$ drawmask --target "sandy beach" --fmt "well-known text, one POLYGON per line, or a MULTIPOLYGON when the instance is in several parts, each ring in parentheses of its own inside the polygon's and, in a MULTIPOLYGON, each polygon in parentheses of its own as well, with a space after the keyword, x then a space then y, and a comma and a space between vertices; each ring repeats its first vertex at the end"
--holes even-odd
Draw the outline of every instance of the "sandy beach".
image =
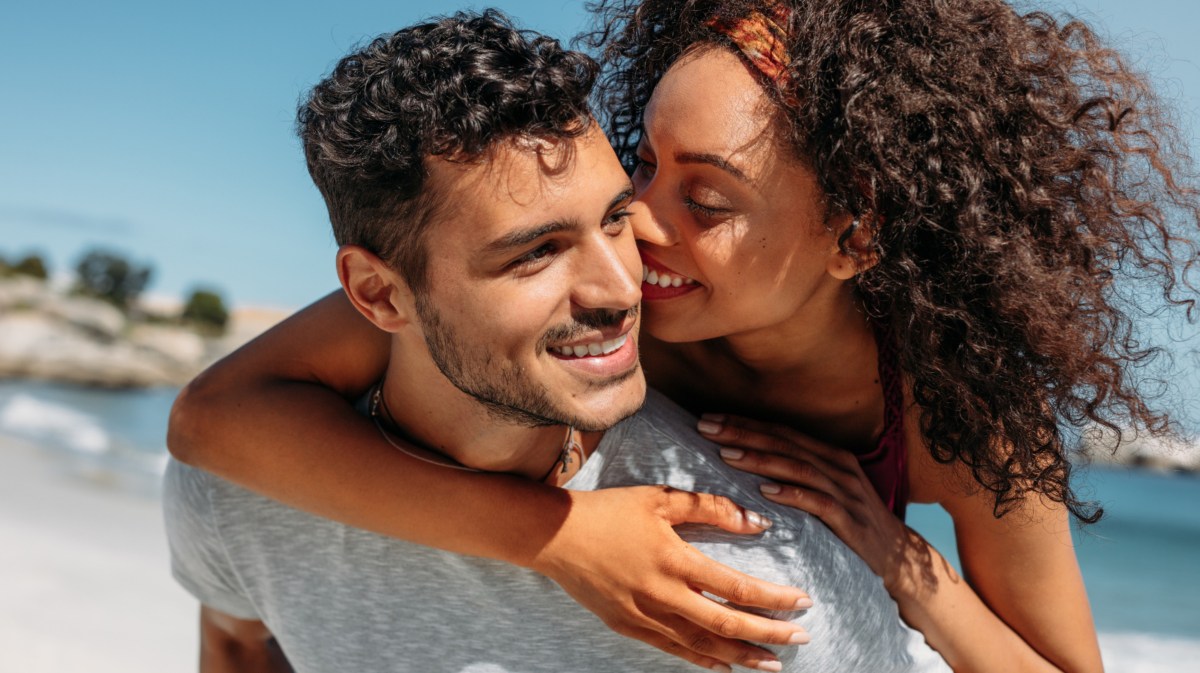
POLYGON ((59 455, 22 442, 0 437, 0 577, 0 671, 31 673, 81 671, 92 673, 181 672, 197 670, 196 602, 170 578, 167 548, 156 497, 133 493, 59 455))

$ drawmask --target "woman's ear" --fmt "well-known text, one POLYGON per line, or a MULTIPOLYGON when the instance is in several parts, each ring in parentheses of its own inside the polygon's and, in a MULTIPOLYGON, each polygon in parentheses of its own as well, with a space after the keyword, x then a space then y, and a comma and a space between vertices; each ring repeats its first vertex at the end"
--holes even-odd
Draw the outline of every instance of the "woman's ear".
POLYGON ((838 219, 838 224, 833 231, 837 232, 837 240, 827 262, 827 273, 840 280, 849 280, 860 273, 874 266, 879 260, 878 250, 875 242, 880 222, 880 218, 869 212, 857 217, 846 215, 838 219))
POLYGON ((336 257, 338 277, 346 294, 355 308, 380 329, 392 333, 397 332, 410 322, 415 310, 414 297, 406 282, 392 268, 376 255, 363 247, 355 245, 345 245, 340 247, 336 257))

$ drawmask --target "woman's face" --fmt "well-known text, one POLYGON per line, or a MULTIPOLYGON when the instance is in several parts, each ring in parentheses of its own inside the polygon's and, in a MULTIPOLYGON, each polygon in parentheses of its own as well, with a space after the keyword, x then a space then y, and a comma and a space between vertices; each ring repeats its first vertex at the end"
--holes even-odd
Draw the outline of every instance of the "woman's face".
POLYGON ((835 233, 849 222, 848 216, 827 221, 825 202, 812 170, 794 156, 774 120, 775 109, 744 61, 724 48, 707 47, 685 54, 664 76, 649 101, 633 180, 637 191, 635 226, 647 278, 643 283, 644 328, 657 338, 672 342, 694 341, 754 332, 792 321, 806 321, 818 328, 839 302, 851 301, 845 280, 853 275, 853 265, 838 250, 835 233))

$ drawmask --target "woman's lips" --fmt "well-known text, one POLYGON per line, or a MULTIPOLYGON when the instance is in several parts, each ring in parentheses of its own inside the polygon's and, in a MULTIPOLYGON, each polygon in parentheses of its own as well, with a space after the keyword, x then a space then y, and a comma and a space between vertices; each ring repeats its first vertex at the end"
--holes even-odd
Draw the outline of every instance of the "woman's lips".
POLYGON ((687 294, 700 288, 700 284, 692 278, 667 269, 651 258, 643 256, 643 268, 642 297, 643 301, 652 301, 672 298, 687 294))

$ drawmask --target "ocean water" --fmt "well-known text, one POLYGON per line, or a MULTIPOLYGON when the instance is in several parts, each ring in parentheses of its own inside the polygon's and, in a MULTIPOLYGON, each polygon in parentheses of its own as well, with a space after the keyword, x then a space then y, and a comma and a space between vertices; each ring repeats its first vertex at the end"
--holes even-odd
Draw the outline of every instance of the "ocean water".
MULTIPOLYGON (((1078 470, 1081 492, 1103 504, 1107 516, 1098 524, 1075 530, 1075 543, 1101 639, 1107 670, 1111 673, 1156 673, 1172 671, 1200 671, 1200 477, 1094 467, 1078 470)), ((100 391, 43 383, 0 381, 0 434, 29 440, 62 457, 64 465, 86 479, 101 480, 154 497, 166 458, 165 435, 168 412, 177 390, 169 388, 131 391, 100 391)), ((935 506, 914 506, 908 521, 957 565, 949 516, 935 506)))
POLYGON ((47 383, 0 380, 0 434, 30 441, 63 458, 62 468, 90 481, 102 481, 123 489, 155 496, 159 490, 159 481, 167 460, 165 437, 169 410, 178 390, 174 388, 108 391, 47 383))

